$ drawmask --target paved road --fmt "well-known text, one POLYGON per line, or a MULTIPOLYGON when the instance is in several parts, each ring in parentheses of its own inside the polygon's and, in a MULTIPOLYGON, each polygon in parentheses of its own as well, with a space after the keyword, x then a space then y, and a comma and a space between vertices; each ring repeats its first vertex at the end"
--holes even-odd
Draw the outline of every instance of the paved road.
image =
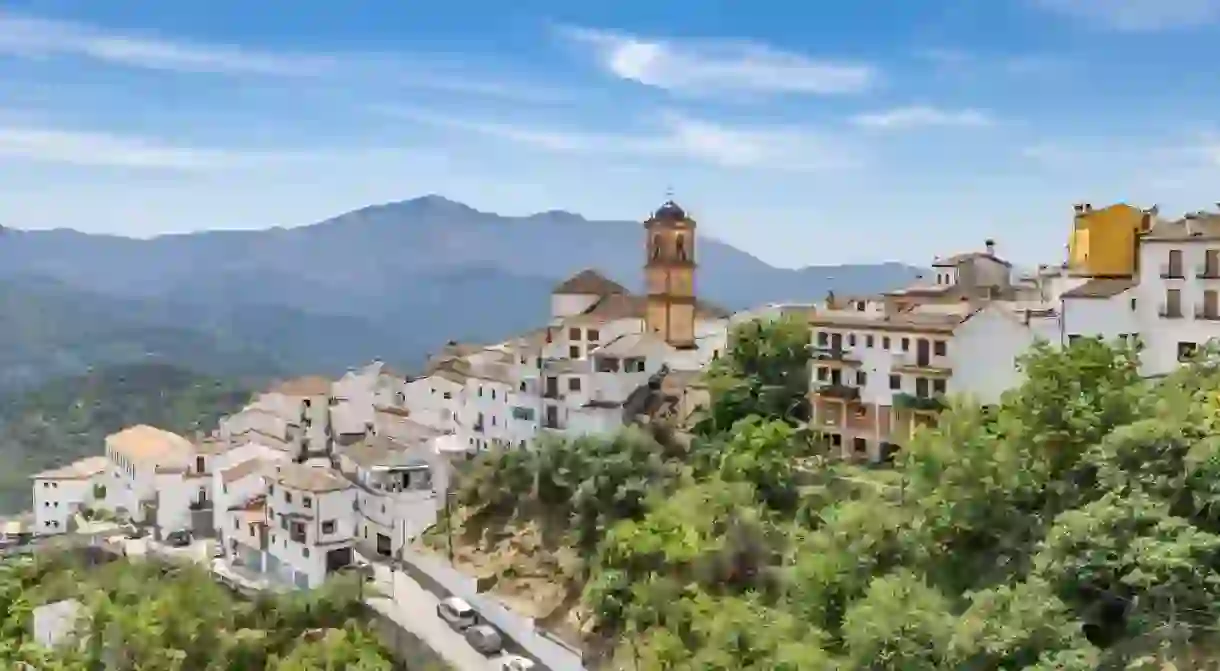
POLYGON ((438 599, 401 571, 391 571, 387 565, 374 564, 375 585, 389 598, 371 598, 368 603, 418 637, 458 671, 488 671, 500 668, 497 660, 487 658, 470 647, 463 637, 452 629, 436 615, 438 599))

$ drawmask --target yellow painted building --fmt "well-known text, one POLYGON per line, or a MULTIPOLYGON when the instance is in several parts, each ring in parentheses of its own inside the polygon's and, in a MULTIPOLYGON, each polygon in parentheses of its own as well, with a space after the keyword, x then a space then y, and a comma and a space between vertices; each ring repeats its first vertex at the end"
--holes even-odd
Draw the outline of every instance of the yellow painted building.
POLYGON ((1151 215, 1141 209, 1122 203, 1098 209, 1087 204, 1075 205, 1074 226, 1069 240, 1068 251, 1068 268, 1071 273, 1088 276, 1130 276, 1136 273, 1137 255, 1137 239, 1141 232, 1146 231, 1150 223, 1151 215))

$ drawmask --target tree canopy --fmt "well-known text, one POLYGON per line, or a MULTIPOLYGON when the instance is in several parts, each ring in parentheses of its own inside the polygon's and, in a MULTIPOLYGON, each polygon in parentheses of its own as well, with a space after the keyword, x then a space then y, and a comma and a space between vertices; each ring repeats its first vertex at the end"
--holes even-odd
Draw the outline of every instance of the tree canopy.
POLYGON ((1213 668, 1220 655, 1220 359, 1210 352, 1163 379, 1140 379, 1135 349, 1087 338, 1064 348, 1038 344, 1018 362, 1026 379, 993 406, 982 407, 967 398, 950 398, 936 425, 922 429, 890 465, 862 466, 838 461, 802 422, 809 375, 808 329, 795 322, 752 323, 737 329, 727 353, 708 372, 711 402, 690 441, 659 440, 635 428, 619 437, 544 444, 535 451, 482 455, 459 480, 466 531, 486 531, 511 519, 532 519, 584 549, 578 589, 587 649, 602 662, 626 669, 1052 670, 1213 668))

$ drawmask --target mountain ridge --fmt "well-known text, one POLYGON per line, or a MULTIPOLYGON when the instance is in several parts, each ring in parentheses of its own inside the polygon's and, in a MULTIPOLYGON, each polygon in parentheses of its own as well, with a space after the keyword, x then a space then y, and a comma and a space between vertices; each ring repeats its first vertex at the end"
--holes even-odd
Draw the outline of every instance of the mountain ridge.
MULTIPOLYGON (((591 267, 632 290, 642 289, 643 233, 639 222, 589 220, 578 214, 556 209, 517 217, 501 217, 435 194, 413 199, 371 205, 300 227, 167 234, 146 239, 84 233, 67 227, 44 232, 8 228, 0 241, 0 283, 18 282, 18 292, 31 290, 21 282, 54 281, 63 303, 107 306, 95 311, 99 320, 198 338, 201 351, 249 350, 256 354, 239 354, 236 367, 265 358, 287 372, 325 372, 378 357, 410 369, 449 340, 490 342, 527 330, 549 319, 549 294, 556 283, 591 267)), ((778 268, 720 241, 704 236, 696 241, 700 267, 695 285, 702 298, 734 311, 767 303, 821 300, 831 289, 843 295, 880 292, 908 282, 922 270, 899 263, 778 268)), ((75 330, 71 309, 52 310, 59 322, 40 321, 28 294, 22 318, 48 332, 75 330)), ((137 332, 130 340, 93 348, 125 360, 146 345, 137 332)), ((59 351, 38 352, 35 340, 26 339, 31 360, 62 361, 59 351)), ((209 354, 182 365, 211 366, 218 358, 209 354)), ((104 359, 72 362, 83 366, 108 362, 104 359)), ((56 375, 81 371, 56 365, 56 375)), ((178 353, 170 341, 152 343, 178 353)))

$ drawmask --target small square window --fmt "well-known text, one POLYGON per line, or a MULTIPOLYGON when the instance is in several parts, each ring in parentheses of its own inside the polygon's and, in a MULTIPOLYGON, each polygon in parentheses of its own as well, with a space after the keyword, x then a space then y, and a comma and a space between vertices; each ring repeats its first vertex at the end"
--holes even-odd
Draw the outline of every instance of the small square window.
POLYGON ((886 350, 890 350, 891 346, 891 341, 889 337, 882 337, 882 348, 886 350))
POLYGON ((312 498, 308 496, 303 496, 303 504, 306 509, 312 508, 312 498))
POLYGON ((946 381, 943 379, 936 379, 932 381, 933 393, 937 395, 944 395, 946 392, 946 381))
POLYGON ((569 391, 578 392, 581 388, 581 381, 579 377, 572 377, 568 379, 568 387, 569 391))
POLYGON ((947 352, 947 342, 942 340, 936 340, 933 345, 934 355, 937 356, 946 356, 947 352))
POLYGON ((848 346, 852 347, 856 346, 856 336, 853 332, 853 334, 848 334, 848 346))
POLYGON ((578 328, 569 328, 569 339, 577 341, 581 339, 581 330, 578 328))
POLYGON ((901 379, 901 375, 889 375, 889 388, 892 390, 901 390, 902 386, 901 379))
POLYGON ((580 359, 580 348, 577 346, 569 346, 569 359, 580 359))
POLYGON ((322 533, 327 534, 334 533, 336 524, 334 520, 330 520, 322 522, 322 533))
POLYGON ((905 352, 909 351, 910 347, 910 339, 904 336, 901 340, 901 351, 905 352))
POLYGON ((856 377, 858 386, 862 387, 866 386, 867 382, 867 376, 866 372, 862 371, 857 371, 856 377))
POLYGON ((875 341, 873 335, 866 335, 865 340, 865 348, 873 348, 875 341))
POLYGON ((827 381, 829 374, 829 370, 825 367, 817 367, 817 379, 820 381, 827 381))

